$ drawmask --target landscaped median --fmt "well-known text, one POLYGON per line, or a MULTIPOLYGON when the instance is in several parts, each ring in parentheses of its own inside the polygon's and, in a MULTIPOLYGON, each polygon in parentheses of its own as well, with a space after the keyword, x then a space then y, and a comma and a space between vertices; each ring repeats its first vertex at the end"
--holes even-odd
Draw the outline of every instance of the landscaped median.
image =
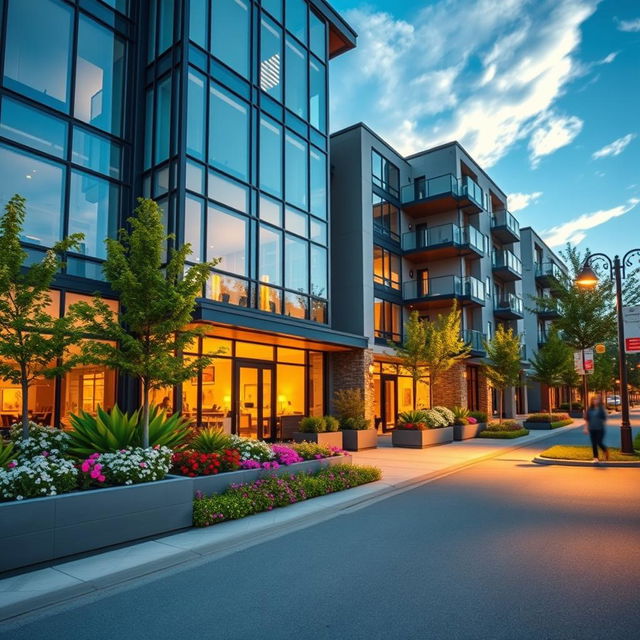
POLYGON ((513 439, 528 435, 529 433, 528 429, 522 427, 522 425, 516 420, 507 419, 507 420, 489 422, 484 430, 479 433, 478 437, 482 438, 505 439, 513 439))
POLYGON ((545 430, 558 428, 572 424, 574 420, 566 413, 536 413, 529 415, 523 425, 524 428, 531 430, 545 430))
POLYGON ((591 446, 585 445, 555 445, 537 455, 533 461, 539 464, 554 464, 568 466, 589 466, 597 464, 602 466, 623 467, 640 467, 640 454, 637 450, 635 455, 628 455, 622 454, 619 448, 608 447, 609 459, 596 462, 593 459, 593 454, 591 446))

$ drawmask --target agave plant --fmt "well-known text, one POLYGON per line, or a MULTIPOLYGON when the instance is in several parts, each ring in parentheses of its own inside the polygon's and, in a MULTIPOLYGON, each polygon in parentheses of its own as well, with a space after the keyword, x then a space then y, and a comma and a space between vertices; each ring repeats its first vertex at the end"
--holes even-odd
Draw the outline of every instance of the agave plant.
MULTIPOLYGON (((141 411, 137 410, 130 414, 122 412, 116 405, 108 412, 99 407, 95 417, 83 411, 78 415, 72 414, 70 418, 72 429, 69 433, 71 440, 69 450, 71 454, 80 457, 85 457, 95 453, 108 453, 131 447, 142 447, 142 438, 141 411)), ((169 417, 159 407, 153 407, 150 412, 149 421, 149 447, 165 446, 175 450, 182 447, 190 435, 190 421, 176 414, 169 417)))
POLYGON ((11 459, 15 457, 14 452, 14 446, 13 442, 9 442, 5 443, 1 437, 0 439, 0 469, 2 469, 8 464, 11 459))
POLYGON ((426 421, 426 415, 424 410, 414 410, 412 411, 401 412, 398 416, 398 423, 403 424, 414 424, 426 421))
POLYGON ((198 432, 197 436, 190 443, 189 448, 202 453, 216 453, 231 447, 231 437, 219 428, 204 428, 198 432))
POLYGON ((460 406, 454 406, 451 410, 454 415, 455 419, 458 419, 467 418, 469 414, 469 410, 460 406))

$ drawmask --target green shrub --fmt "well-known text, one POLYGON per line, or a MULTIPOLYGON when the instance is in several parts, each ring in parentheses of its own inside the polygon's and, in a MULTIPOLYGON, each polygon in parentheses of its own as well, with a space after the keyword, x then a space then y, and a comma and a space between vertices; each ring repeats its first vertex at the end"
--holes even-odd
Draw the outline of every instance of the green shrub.
POLYGON ((441 406, 435 406, 432 410, 439 413, 446 421, 448 426, 449 425, 453 424, 455 420, 455 415, 452 410, 448 409, 447 407, 441 406))
POLYGON ((336 492, 379 480, 381 476, 380 470, 374 467, 366 467, 346 465, 336 465, 328 469, 324 469, 313 474, 288 475, 266 478, 250 484, 244 484, 227 489, 223 494, 206 497, 197 497, 194 501, 193 524, 198 527, 205 527, 228 520, 240 519, 249 515, 290 505, 303 500, 336 492))
POLYGON ((340 423, 340 429, 345 430, 364 430, 368 429, 370 425, 370 421, 361 416, 357 417, 351 417, 343 418, 340 423))
POLYGON ((570 419, 569 415, 565 413, 535 413, 527 415, 527 421, 531 422, 542 423, 550 423, 570 419))
POLYGON ((398 416, 397 422, 400 424, 414 424, 426 422, 425 410, 418 410, 416 411, 411 411, 401 412, 398 416))
POLYGON ((219 428, 205 428, 198 431, 197 435, 190 443, 189 448, 202 453, 218 453, 231 447, 231 437, 219 428))
POLYGON ((640 432, 638 432, 635 437, 633 443, 634 448, 636 451, 640 451, 640 432))
MULTIPOLYGON (((108 412, 99 407, 95 417, 83 411, 78 415, 71 414, 70 419, 72 429, 69 433, 71 441, 69 452, 77 457, 85 457, 93 453, 109 453, 132 447, 141 447, 143 438, 142 433, 142 410, 138 409, 131 414, 123 413, 116 405, 108 412)), ((165 446, 174 450, 182 448, 191 434, 190 426, 191 422, 177 414, 167 417, 164 411, 157 407, 151 407, 149 418, 149 447, 165 446)))
POLYGON ((333 399, 333 403, 337 417, 341 422, 347 418, 356 418, 363 417, 365 413, 365 406, 363 390, 359 388, 352 388, 335 391, 333 399))
POLYGON ((571 407, 568 405, 570 404, 565 402, 560 404, 559 409, 562 411, 567 411, 570 409, 574 411, 582 410, 583 406, 581 402, 575 402, 571 403, 571 407))
POLYGON ((519 429, 506 431, 489 430, 489 429, 481 431, 477 436, 483 438, 506 439, 511 439, 521 437, 529 434, 529 430, 522 428, 519 429))
POLYGON ((298 443, 292 443, 285 445, 293 449, 305 460, 312 460, 320 458, 333 457, 331 456, 341 455, 341 453, 329 447, 323 446, 313 442, 305 442, 298 443))
POLYGON ((5 443, 0 437, 0 469, 5 467, 8 462, 14 457, 14 446, 13 442, 9 442, 5 443))
POLYGON ((463 419, 467 418, 470 414, 469 410, 460 406, 454 406, 451 410, 453 414, 455 419, 463 419))
POLYGON ((573 423, 573 421, 570 417, 569 419, 557 421, 550 423, 550 425, 552 429, 559 428, 565 426, 567 426, 573 423))
POLYGON ((477 411, 473 410, 468 412, 468 416, 473 417, 477 419, 479 423, 486 423, 488 419, 487 413, 482 411, 477 411))
POLYGON ((320 433, 326 431, 326 420, 322 417, 309 416, 301 419, 299 424, 299 428, 300 432, 307 433, 320 433))
POLYGON ((454 421, 454 425, 461 426, 468 425, 469 423, 468 418, 466 417, 456 417, 454 421))
POLYGON ((487 431, 514 431, 522 429, 522 425, 517 421, 512 419, 508 419, 501 422, 497 421, 488 422, 487 427, 487 431))
POLYGON ((332 416, 328 415, 323 417, 326 427, 326 432, 336 432, 339 430, 340 426, 339 420, 332 416))

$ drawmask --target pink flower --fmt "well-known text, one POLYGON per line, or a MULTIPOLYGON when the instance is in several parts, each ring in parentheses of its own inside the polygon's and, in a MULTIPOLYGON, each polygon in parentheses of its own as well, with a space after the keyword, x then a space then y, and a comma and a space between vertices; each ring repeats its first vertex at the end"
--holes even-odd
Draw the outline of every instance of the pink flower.
POLYGON ((81 470, 85 473, 89 471, 90 466, 89 462, 85 461, 84 461, 81 466, 81 470))
POLYGON ((99 458, 101 454, 96 452, 97 453, 93 453, 90 457, 89 455, 89 459, 93 460, 94 459, 99 458))
POLYGON ((43 451, 42 454, 44 457, 48 457, 50 455, 48 451, 43 451))
POLYGON ((92 469, 90 473, 90 475, 92 479, 96 479, 101 475, 100 472, 94 469, 92 469))
POLYGON ((99 475, 98 477, 98 481, 102 483, 105 482, 105 478, 106 479, 104 475, 99 475))
POLYGON ((7 466, 9 469, 13 468, 17 466, 17 463, 14 461, 10 461, 7 466))
POLYGON ((140 462, 139 465, 142 468, 146 468, 147 466, 148 465, 144 462, 140 462))
POLYGON ((102 469, 102 465, 100 464, 95 464, 94 467, 94 469, 98 471, 102 469))

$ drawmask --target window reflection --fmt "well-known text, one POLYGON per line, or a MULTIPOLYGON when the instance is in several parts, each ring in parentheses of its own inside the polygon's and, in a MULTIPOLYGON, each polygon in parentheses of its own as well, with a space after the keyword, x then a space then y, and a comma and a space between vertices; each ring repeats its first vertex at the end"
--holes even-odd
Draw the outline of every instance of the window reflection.
POLYGON ((0 173, 0 206, 4 206, 9 199, 17 192, 26 198, 26 208, 27 212, 21 238, 25 242, 49 247, 62 238, 63 175, 63 168, 54 163, 41 160, 32 155, 0 146, 0 165, 3 169, 0 173))
POLYGON ((186 144, 188 153, 199 159, 204 159, 205 131, 206 103, 206 82, 203 75, 190 68, 188 75, 187 102, 187 137, 186 144))
POLYGON ((311 320, 315 322, 326 324, 328 323, 328 314, 327 303, 324 301, 311 298, 311 320))
POLYGON ((231 410, 232 384, 232 360, 224 358, 215 358, 211 366, 204 368, 201 374, 202 382, 201 409, 201 424, 206 427, 223 428, 226 432, 230 431, 231 416, 228 414, 231 410))
POLYGON ((287 292, 285 294, 285 315, 300 319, 307 319, 308 300, 307 296, 295 293, 287 292))
POLYGON ((249 302, 248 283, 244 280, 213 272, 207 281, 206 292, 207 298, 215 301, 238 306, 247 307, 249 302))
POLYGON ((289 289, 306 293, 308 292, 308 266, 307 249, 308 243, 304 240, 287 235, 285 242, 285 287, 289 289))
POLYGON ((282 291, 273 287, 262 284, 260 283, 258 293, 258 305, 260 310, 278 314, 282 314, 282 291))
POLYGON ((274 225, 280 227, 282 226, 282 204, 265 196, 260 196, 260 217, 261 219, 274 225))
POLYGON ((312 52, 322 60, 326 59, 326 23, 312 11, 309 14, 310 36, 310 41, 309 45, 312 52))
POLYGON ((307 118, 307 56, 306 52, 289 38, 286 39, 285 60, 286 65, 285 68, 286 75, 285 90, 285 103, 288 109, 304 120, 307 118))
POLYGON ((316 416, 322 416, 324 411, 324 355, 320 352, 309 352, 309 415, 316 416))
POLYGON ((185 230, 184 237, 185 243, 190 243, 192 253, 187 259, 194 262, 200 262, 202 258, 202 224, 204 209, 204 200, 187 195, 185 199, 185 230))
POLYGON ((310 147, 310 189, 311 193, 310 208, 311 213, 322 219, 326 219, 327 211, 327 181, 326 164, 327 162, 326 155, 315 148, 316 147, 310 147))
POLYGON ((78 33, 76 68, 74 116, 96 127, 117 135, 121 134, 125 52, 124 42, 110 31, 80 14, 78 33))
POLYGON ((286 171, 285 188, 286 200, 301 209, 306 211, 308 206, 307 195, 307 163, 308 147, 307 143, 297 136, 291 133, 287 132, 285 138, 285 167, 286 171))
POLYGON ((311 262, 311 291, 312 295, 322 298, 328 298, 327 265, 327 253, 326 249, 311 244, 310 254, 311 262))
POLYGON ((289 208, 285 208, 285 229, 300 236, 306 237, 308 235, 307 230, 308 215, 289 208))
POLYGON ((307 37, 307 4, 305 0, 286 0, 286 28, 297 38, 304 43, 306 43, 307 37))
POLYGON ((158 83, 156 91, 155 144, 155 164, 160 163, 169 158, 170 150, 171 112, 171 76, 168 76, 158 83))
POLYGON ((261 23, 261 48, 260 71, 260 85, 261 89, 277 100, 281 101, 282 97, 282 83, 281 79, 282 67, 282 33, 280 28, 276 26, 273 22, 263 17, 261 23))
POLYGON ((246 186, 216 172, 210 171, 208 175, 208 192, 209 198, 213 199, 227 206, 245 213, 248 211, 249 190, 246 186))
POLYGON ((212 0, 211 31, 211 40, 212 54, 244 77, 248 77, 249 71, 249 43, 250 5, 247 0, 212 0))
POLYGON ((8 19, 5 50, 4 73, 7 86, 33 99, 60 110, 69 111, 69 68, 73 10, 65 4, 51 0, 10 0, 8 7, 8 19))
POLYGON ((323 132, 326 130, 326 112, 325 67, 316 60, 312 58, 309 65, 310 88, 309 97, 309 120, 311 125, 323 132))
POLYGON ((282 126, 269 118, 263 116, 260 119, 260 155, 259 159, 260 175, 260 188, 276 196, 281 197, 282 193, 282 126))
POLYGON ((260 233, 259 256, 259 278, 261 282, 267 284, 282 285, 282 233, 264 226, 260 226, 260 233))
POLYGON ((86 130, 76 127, 73 132, 72 162, 94 170, 95 171, 117 179, 120 177, 120 149, 119 145, 113 143, 105 137, 94 134, 86 130))
POLYGON ((217 265, 219 269, 239 275, 247 275, 246 253, 248 244, 247 239, 247 222, 246 218, 229 213, 215 207, 210 206, 208 210, 207 233, 207 259, 221 258, 221 262, 217 265))

